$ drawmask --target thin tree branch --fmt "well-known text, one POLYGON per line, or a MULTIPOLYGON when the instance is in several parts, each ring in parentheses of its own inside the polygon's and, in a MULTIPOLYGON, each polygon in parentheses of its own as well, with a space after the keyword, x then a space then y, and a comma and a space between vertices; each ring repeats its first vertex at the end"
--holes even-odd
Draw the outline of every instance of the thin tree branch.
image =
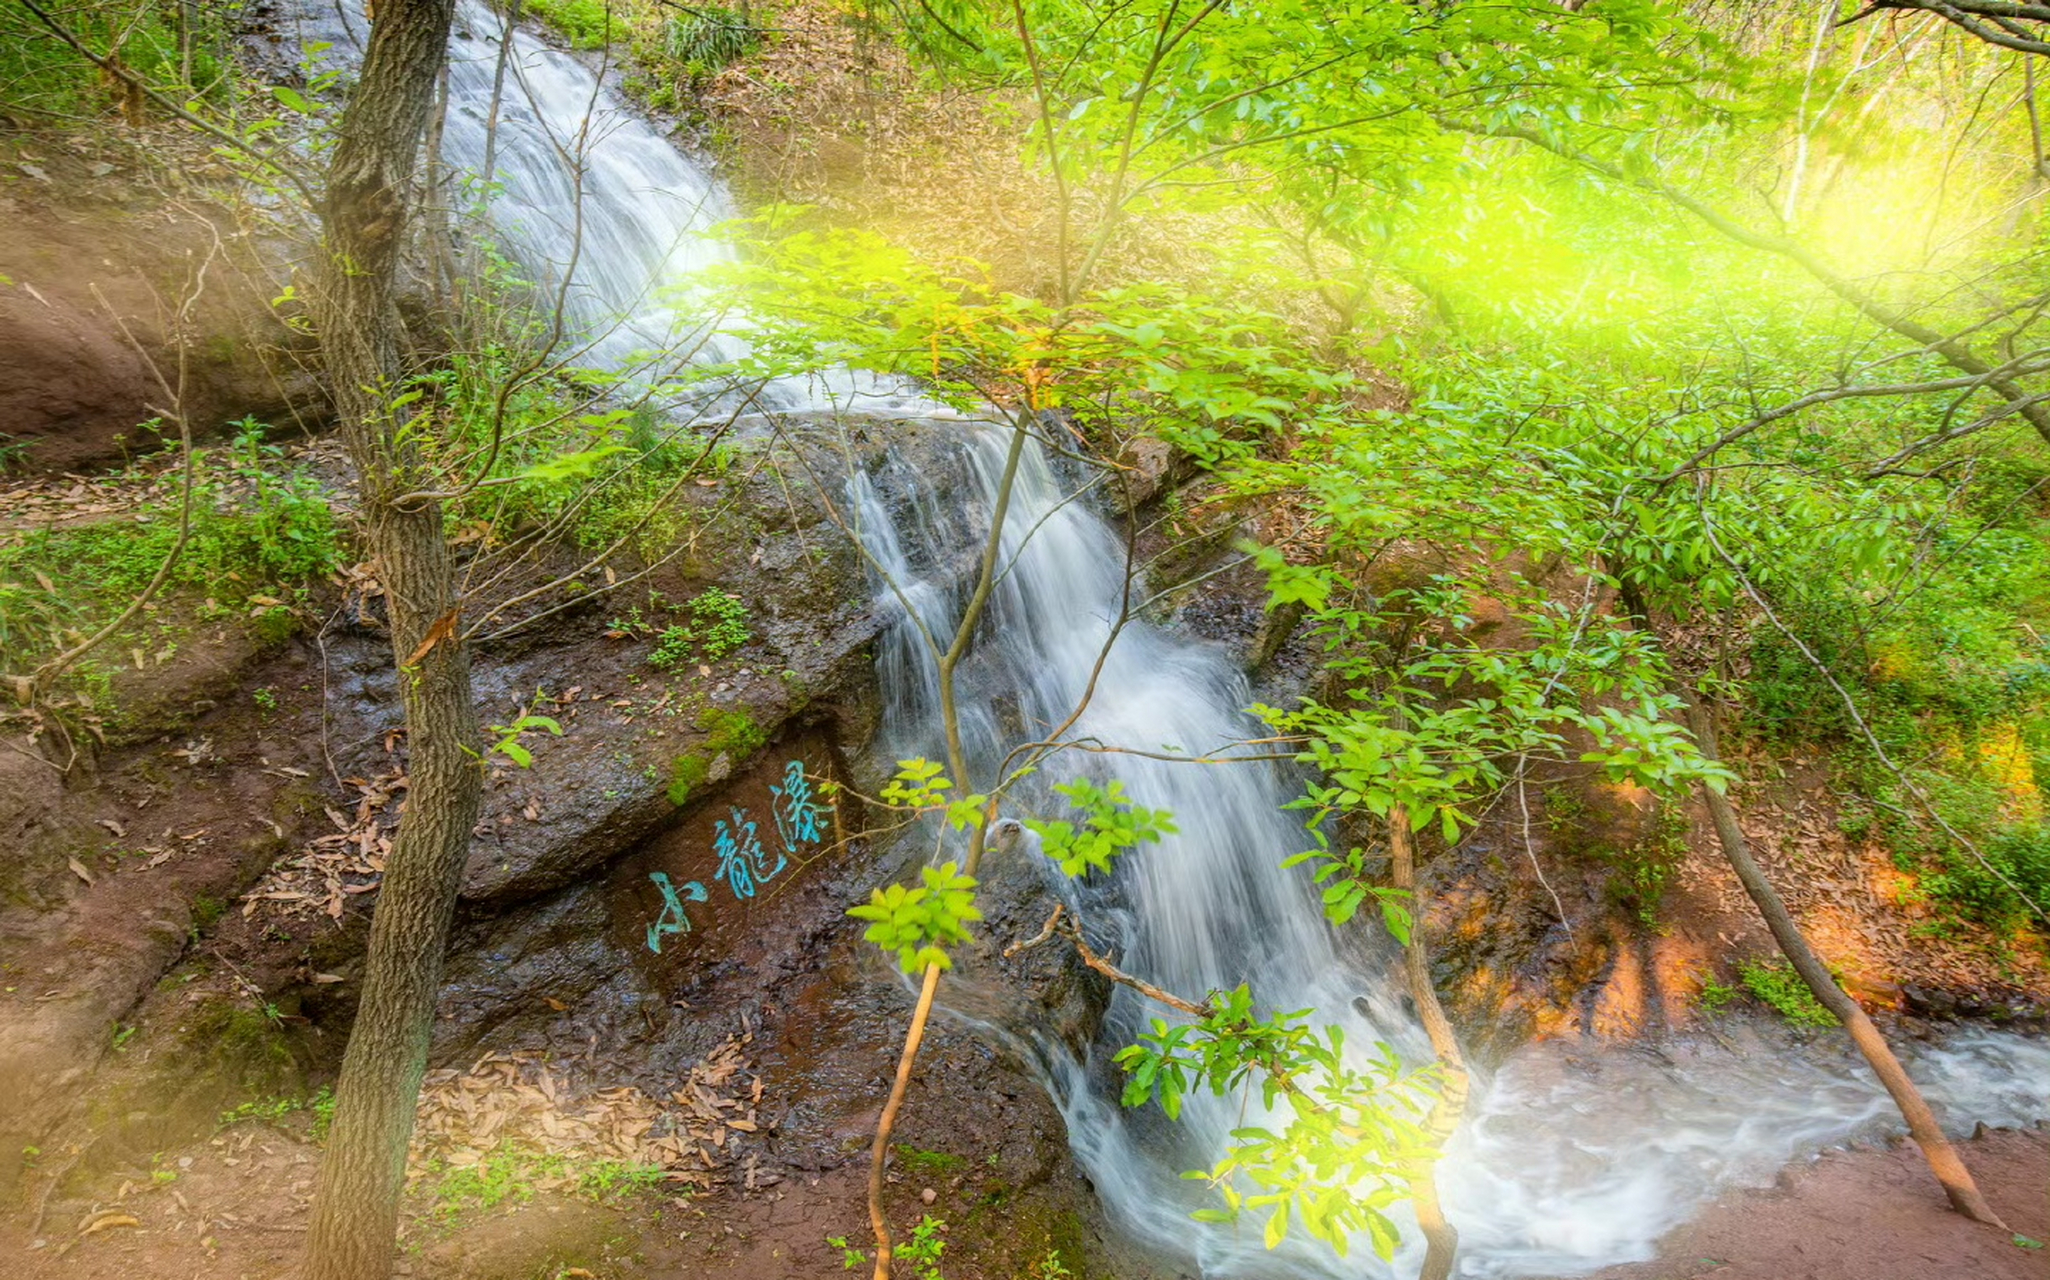
POLYGON ((291 183, 310 208, 318 207, 318 199, 297 168, 279 152, 258 145, 200 117, 141 80, 116 60, 96 53, 34 0, 18 0, 21 5, 61 41, 113 78, 142 94, 161 109, 261 164, 291 183))
MULTIPOLYGON (((2012 402, 2028 399, 2026 392, 1964 344, 1899 312, 1832 268, 1806 246, 1790 238, 1755 230, 1718 208, 1651 175, 1634 173, 1524 126, 1478 124, 1440 116, 1443 126, 1476 135, 1523 141, 1613 181, 1653 193, 1689 213, 1736 243, 1780 256, 1802 268, 1821 285, 1872 322, 1919 343, 1965 374, 1986 377, 1986 385, 2012 402)), ((2050 409, 2034 403, 2019 411, 2045 441, 2050 443, 2050 409)))

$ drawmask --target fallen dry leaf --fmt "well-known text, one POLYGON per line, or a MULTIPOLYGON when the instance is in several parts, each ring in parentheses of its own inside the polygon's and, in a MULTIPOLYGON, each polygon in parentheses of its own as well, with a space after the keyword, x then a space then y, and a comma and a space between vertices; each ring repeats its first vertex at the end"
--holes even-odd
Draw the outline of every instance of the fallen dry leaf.
POLYGON ((140 1227, 140 1221, 130 1214, 116 1212, 103 1212, 87 1220, 78 1233, 82 1236, 91 1235, 103 1230, 120 1227, 140 1227))

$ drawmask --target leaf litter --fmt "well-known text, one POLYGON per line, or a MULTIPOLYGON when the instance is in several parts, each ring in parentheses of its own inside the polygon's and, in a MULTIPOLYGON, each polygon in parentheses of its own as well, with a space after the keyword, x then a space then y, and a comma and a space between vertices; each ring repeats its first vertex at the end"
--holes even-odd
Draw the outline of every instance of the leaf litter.
POLYGON ((243 900, 243 916, 248 919, 264 908, 287 916, 323 914, 339 922, 349 898, 376 890, 391 852, 403 804, 392 803, 410 785, 407 776, 396 768, 369 779, 353 777, 343 780, 358 796, 352 815, 330 806, 324 812, 335 830, 311 840, 296 854, 276 862, 243 900))
MULTIPOLYGON (((443 1069, 425 1076, 408 1163, 409 1178, 424 1178, 440 1168, 474 1168, 508 1144, 541 1156, 561 1156, 573 1161, 610 1160, 662 1169, 667 1182, 707 1189, 737 1171, 748 1188, 756 1186, 758 1153, 741 1151, 745 1137, 771 1127, 758 1114, 764 1087, 745 1057, 753 1032, 736 1033, 698 1063, 665 1099, 630 1084, 580 1091, 539 1052, 488 1053, 467 1070, 443 1069)), ((568 1174, 541 1177, 536 1184, 542 1190, 572 1190, 578 1182, 573 1163, 568 1174)))

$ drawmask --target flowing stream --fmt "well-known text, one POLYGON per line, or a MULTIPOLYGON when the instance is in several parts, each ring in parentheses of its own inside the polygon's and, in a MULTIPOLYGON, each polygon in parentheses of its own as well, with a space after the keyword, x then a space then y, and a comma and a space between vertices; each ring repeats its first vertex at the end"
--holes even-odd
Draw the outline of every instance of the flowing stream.
MULTIPOLYGON (((1248 982, 1263 999, 1342 1025, 1358 1053, 1384 1042, 1415 1062, 1429 1049, 1405 1003, 1389 942, 1356 923, 1340 937, 1326 926, 1307 877, 1278 866, 1304 843, 1298 820, 1285 809, 1300 780, 1268 764, 1199 765, 1176 760, 1256 736, 1246 684, 1223 652, 1137 620, 1125 626, 1091 680, 1126 595, 1125 548, 1076 474, 1035 444, 1026 449, 1003 534, 1003 576, 960 683, 968 752, 984 775, 1017 743, 1041 737, 1089 693, 1086 712, 1067 737, 1152 755, 1062 753, 1037 784, 1085 773, 1122 779, 1136 802, 1173 811, 1182 833, 1127 856, 1106 884, 1056 885, 1127 968, 1187 996, 1248 982)), ((1565 1276, 1651 1255, 1655 1240, 1723 1188, 1768 1180, 1784 1165, 1829 1146, 1900 1131, 1887 1098, 1838 1036, 1798 1044, 1607 1050, 1553 1043, 1527 1047, 1477 1088, 1470 1114, 1439 1171, 1448 1213, 1462 1232, 1461 1276, 1565 1276)), ((703 233, 732 210, 718 181, 623 104, 583 61, 518 31, 506 67, 495 144, 487 141, 502 22, 469 0, 459 9, 444 146, 450 159, 477 173, 492 149, 491 215, 507 252, 534 281, 561 294, 589 365, 622 371, 733 354, 734 346, 667 301, 690 271, 731 252, 703 233)), ((1212 1163, 1239 1115, 1235 1105, 1193 1102, 1180 1125, 1119 1106, 1111 1055, 1153 1011, 1120 989, 1098 1041, 1078 1056, 1047 1035, 1029 1046, 1098 1192, 1130 1233, 1213 1278, 1412 1274, 1422 1248, 1411 1230, 1392 1270, 1361 1247, 1343 1264, 1317 1248, 1264 1251, 1257 1233, 1191 1222, 1200 1189, 1179 1174, 1212 1163)), ((998 426, 955 422, 961 466, 953 478, 898 460, 848 481, 866 547, 900 589, 877 588, 877 607, 896 619, 878 652, 889 710, 886 748, 939 757, 934 666, 909 613, 944 637, 961 607, 959 564, 986 536, 1007 439, 998 426)), ((2028 1123, 2050 1116, 2050 1044, 2018 1036, 1969 1031, 1909 1062, 1953 1127, 2028 1123)), ((920 405, 914 392, 832 371, 775 389, 775 407, 857 406, 902 415, 920 405)), ((364 30, 360 16, 314 1, 304 16, 307 37, 332 43, 346 64, 364 30)))
MULTIPOLYGON (((1259 734, 1244 681, 1223 653, 1138 621, 1124 627, 1090 692, 1090 675, 1122 604, 1125 556, 1121 538, 1076 495, 1084 477, 1066 475, 1034 446, 1016 478, 1002 545, 1003 578, 960 684, 964 737, 982 779, 1015 743, 1036 740, 1092 692, 1069 738, 1155 753, 1057 756, 1044 772, 1055 781, 1083 772, 1122 779, 1137 803, 1173 810, 1182 833, 1125 855, 1111 883, 1064 890, 1105 946, 1141 977, 1190 998, 1245 982, 1273 1008, 1316 1008, 1315 1025, 1338 1024, 1361 1061, 1377 1041, 1424 1062, 1429 1045, 1407 1008, 1389 941, 1343 944, 1326 925, 1307 875, 1278 867, 1306 841, 1297 819, 1283 809, 1299 782, 1270 766, 1193 764, 1155 757, 1212 752, 1259 734)), ((1655 1240, 1724 1188, 1769 1182, 1787 1163, 1833 1145, 1901 1133, 1898 1112, 1842 1036, 1728 1046, 1712 1041, 1606 1051, 1554 1042, 1526 1047, 1477 1089, 1470 1115, 1438 1170, 1447 1213, 1460 1231, 1463 1277, 1565 1276, 1651 1256, 1655 1240)), ((1413 1275, 1423 1249, 1412 1229, 1392 1269, 1358 1248, 1349 1264, 1312 1245, 1267 1252, 1256 1229, 1205 1228, 1187 1217, 1199 1201, 1180 1172, 1210 1165, 1245 1118, 1238 1101, 1192 1100, 1179 1126, 1118 1105, 1116 1068, 1106 1060, 1161 1010, 1120 988, 1102 1034, 1080 1059, 1044 1035, 1031 1046, 1098 1192, 1128 1229, 1173 1256, 1192 1256, 1205 1277, 1413 1275)), ((908 589, 879 593, 880 609, 917 609, 934 635, 950 635, 961 599, 949 586, 962 542, 987 533, 1006 433, 986 427, 966 434, 966 482, 944 493, 905 463, 856 481, 864 535, 877 562, 908 589)), ((2050 1114, 2050 1043, 1978 1030, 1908 1061, 1953 1128, 2026 1124, 2050 1114)), ((887 747, 938 756, 934 672, 916 628, 901 615, 879 660, 891 702, 887 747)), ((1046 811, 1043 788, 1020 799, 1046 811)))

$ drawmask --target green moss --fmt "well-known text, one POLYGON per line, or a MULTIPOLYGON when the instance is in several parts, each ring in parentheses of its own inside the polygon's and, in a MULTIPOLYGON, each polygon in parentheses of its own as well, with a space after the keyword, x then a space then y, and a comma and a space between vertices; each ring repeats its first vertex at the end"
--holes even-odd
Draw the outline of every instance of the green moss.
POLYGON ((1646 835, 1623 849, 1600 848, 1596 851, 1617 870, 1608 883, 1608 893, 1618 904, 1631 909, 1645 928, 1657 928, 1659 908, 1686 855, 1689 820, 1683 805, 1662 800, 1646 835))
POLYGON ((202 893, 194 899, 191 905, 192 928, 195 934, 207 932, 222 917, 226 909, 225 904, 218 899, 202 893))
POLYGON ((979 1197, 961 1226, 985 1237, 1003 1252, 1010 1269, 1004 1273, 1019 1276, 1023 1280, 1087 1280, 1108 1275, 1090 1264, 1090 1230, 1078 1212, 996 1182, 979 1197))
POLYGON ((714 755, 725 754, 737 761, 754 753, 767 743, 767 734, 746 711, 712 708, 699 718, 696 725, 707 734, 706 749, 714 755))
POLYGON ((250 629, 261 646, 268 650, 280 647, 299 630, 298 618, 290 608, 279 606, 270 607, 250 621, 250 629))
POLYGON ((965 1157, 932 1150, 927 1150, 900 1143, 894 1144, 893 1148, 902 1169, 909 1173, 923 1177, 938 1177, 954 1174, 966 1168, 968 1162, 965 1157))
POLYGON ((679 754, 672 759, 667 796, 674 805, 683 806, 708 779, 713 764, 723 755, 736 764, 767 744, 767 734, 746 711, 709 708, 696 719, 695 726, 706 735, 702 746, 696 750, 679 754))
POLYGON ((194 1005, 181 1001, 153 1002, 157 1008, 175 1010, 173 1024, 163 1012, 147 1013, 119 1039, 131 1050, 88 1104, 87 1127, 108 1139, 94 1159, 130 1160, 145 1152, 173 1147, 214 1131, 225 1114, 248 1100, 302 1097, 305 1086, 299 1063, 281 1021, 234 999, 214 994, 194 1005))
POLYGON ((276 1021, 262 1012, 222 1001, 211 1006, 211 1011, 196 1019, 187 1032, 191 1044, 211 1046, 215 1060, 232 1073, 238 1072, 246 1083, 298 1083, 297 1064, 276 1021))
POLYGON ((676 756, 672 762, 670 779, 667 795, 671 802, 680 807, 686 804, 696 789, 703 784, 709 773, 709 760, 703 755, 695 753, 684 753, 676 756))

